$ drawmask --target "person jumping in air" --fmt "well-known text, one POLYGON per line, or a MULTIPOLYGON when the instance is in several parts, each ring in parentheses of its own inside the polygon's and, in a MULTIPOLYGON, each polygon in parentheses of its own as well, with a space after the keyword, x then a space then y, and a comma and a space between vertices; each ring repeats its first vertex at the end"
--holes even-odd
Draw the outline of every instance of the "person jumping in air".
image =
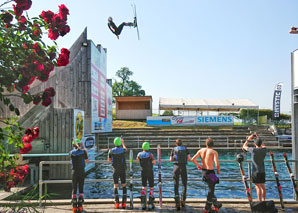
POLYGON ((289 33, 292 34, 298 34, 298 28, 297 28, 293 26, 290 28, 290 29, 289 33))
POLYGON ((125 209, 126 207, 127 194, 126 181, 126 164, 125 153, 127 149, 124 143, 124 139, 122 138, 117 137, 114 139, 114 143, 115 147, 109 151, 108 156, 108 162, 112 162, 113 170, 114 190, 115 204, 115 208, 118 209, 120 204, 119 200, 118 187, 118 183, 119 179, 121 180, 122 190, 123 190, 122 203, 121 208, 125 209))
POLYGON ((174 183, 175 201, 177 210, 180 210, 180 206, 179 187, 179 177, 181 176, 183 186, 183 190, 181 196, 181 207, 185 207, 186 196, 187 186, 187 168, 186 170, 187 161, 191 161, 191 158, 189 153, 186 147, 182 146, 182 142, 179 138, 176 141, 176 147, 172 149, 170 156, 170 161, 174 161, 173 174, 174 183))
POLYGON ((75 212, 77 211, 82 212, 82 208, 84 200, 84 191, 83 193, 85 174, 85 161, 88 162, 87 150, 83 149, 81 141, 78 139, 73 139, 72 144, 75 149, 70 152, 70 154, 72 165, 72 199, 73 211, 75 212), (77 188, 79 188, 79 197, 77 200, 77 188))
POLYGON ((213 211, 211 207, 214 206, 217 212, 219 208, 223 205, 219 202, 218 202, 216 197, 214 193, 216 184, 219 183, 219 178, 216 176, 213 165, 214 161, 217 169, 217 174, 220 174, 220 166, 218 158, 218 154, 217 151, 213 150, 214 143, 213 142, 212 138, 207 138, 206 141, 206 148, 201 149, 193 156, 192 160, 199 170, 203 169, 202 170, 202 177, 203 181, 207 183, 209 189, 205 206, 205 210, 204 211, 208 213, 213 211), (196 159, 200 156, 202 164, 202 168, 196 159))
POLYGON ((114 18, 110 17, 108 19, 108 26, 111 31, 116 35, 117 39, 119 39, 119 35, 120 35, 122 31, 124 26, 131 26, 129 27, 133 26, 135 27, 137 26, 136 22, 136 18, 135 17, 133 23, 131 22, 124 22, 117 27, 113 21, 113 19, 114 18))
POLYGON ((149 184, 149 189, 150 187, 149 196, 148 209, 150 209, 150 210, 155 208, 154 203, 154 180, 153 165, 157 165, 156 164, 153 154, 149 152, 150 146, 151 145, 147 142, 143 142, 142 147, 143 151, 138 153, 136 160, 140 163, 142 170, 141 174, 142 180, 141 202, 141 203, 143 211, 144 210, 146 209, 146 205, 147 185, 147 181, 149 184))

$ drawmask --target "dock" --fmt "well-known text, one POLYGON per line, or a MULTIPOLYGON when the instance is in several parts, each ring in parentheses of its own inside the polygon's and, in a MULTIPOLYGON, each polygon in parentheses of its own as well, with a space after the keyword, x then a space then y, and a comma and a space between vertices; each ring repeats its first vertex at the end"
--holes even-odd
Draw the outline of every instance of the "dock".
MULTIPOLYGON (((134 205, 134 209, 114 209, 113 199, 86 199, 84 206, 84 211, 89 213, 94 212, 147 212, 141 209, 140 200, 136 198, 134 205)), ((158 198, 156 198, 155 201, 156 207, 153 212, 193 212, 204 213, 205 199, 187 199, 186 206, 185 208, 181 208, 181 211, 176 211, 174 202, 174 198, 167 198, 163 199, 163 204, 162 208, 159 207, 158 198)), ((38 206, 38 202, 36 199, 35 201, 31 200, 30 203, 35 206, 36 210, 46 213, 63 213, 72 212, 72 207, 69 200, 49 200, 41 207, 38 206)), ((247 199, 217 199, 224 204, 223 205, 219 212, 226 213, 246 213, 251 212, 247 199)), ((298 212, 298 202, 293 200, 284 200, 285 207, 284 211, 281 209, 279 200, 275 199, 275 205, 278 210, 278 212, 298 212)), ((3 203, 6 201, 0 201, 0 206, 6 205, 14 205, 14 203, 3 203)), ((8 207, 4 208, 0 207, 0 212, 3 211, 8 210, 8 207)), ((129 198, 127 204, 129 208, 129 198)))

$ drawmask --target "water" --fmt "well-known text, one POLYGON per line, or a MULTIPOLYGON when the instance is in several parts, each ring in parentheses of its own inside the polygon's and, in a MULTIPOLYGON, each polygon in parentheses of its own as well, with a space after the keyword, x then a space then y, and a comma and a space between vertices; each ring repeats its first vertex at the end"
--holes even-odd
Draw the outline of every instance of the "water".
MULTIPOLYGON (((216 189, 215 193, 218 198, 247 198, 242 181, 227 182, 223 179, 241 179, 240 170, 237 162, 221 162, 220 165, 221 166, 220 183, 216 185, 216 189)), ((101 183, 85 183, 85 187, 84 189, 86 198, 113 198, 113 182, 103 182, 101 183)), ((188 181, 187 198, 206 198, 208 187, 201 181, 188 181)), ((279 199, 274 175, 271 162, 265 162, 266 174, 266 180, 273 179, 272 183, 268 181, 266 183, 267 194, 266 198, 271 199, 279 199)), ((96 164, 96 168, 94 173, 90 173, 87 177, 87 179, 112 179, 112 174, 113 170, 111 164, 96 164)), ((293 189, 291 181, 282 181, 281 183, 283 196, 284 199, 293 199, 293 189)), ((174 184, 172 180, 170 181, 163 181, 162 185, 163 197, 174 197, 174 184)), ((189 162, 187 166, 188 172, 188 179, 201 179, 201 173, 192 162, 189 162)), ((162 165, 162 178, 172 178, 173 162, 164 162, 162 165)), ((289 179, 289 175, 284 162, 276 162, 277 170, 279 174, 279 179, 289 179)), ((219 150, 219 160, 235 160, 236 156, 239 152, 225 151, 219 150)), ((133 163, 133 170, 134 178, 141 178, 141 172, 139 163, 133 163)), ((134 181, 134 197, 140 196, 141 186, 141 181, 134 181)), ((162 151, 162 160, 169 160, 170 150, 162 151)), ((274 154, 275 160, 283 160, 282 152, 276 152, 274 154)), ((158 168, 156 164, 154 167, 154 174, 155 178, 158 178, 158 168)), ((155 181, 155 195, 157 198, 158 192, 157 181, 155 181)), ((107 153, 104 153, 99 160, 103 160, 107 159, 107 153)), ((253 183, 253 199, 257 198, 255 189, 253 183)), ((288 159, 292 159, 291 150, 287 151, 288 159)), ((248 173, 247 163, 243 164, 247 176, 248 173)), ((191 157, 195 154, 197 150, 190 150, 191 157)), ((128 195, 129 193, 129 175, 127 174, 128 195)), ((270 156, 268 151, 265 160, 270 160, 270 156)), ((152 150, 156 160, 157 156, 156 150, 152 150)), ((250 160, 250 154, 247 153, 246 160, 250 160)), ((138 152, 134 150, 134 160, 138 152)), ((127 172, 129 171, 129 164, 127 167, 127 172)), ((294 166, 290 163, 291 169, 294 166)), ((182 191, 181 185, 179 191, 182 191)), ((123 193, 120 190, 120 195, 123 193)))

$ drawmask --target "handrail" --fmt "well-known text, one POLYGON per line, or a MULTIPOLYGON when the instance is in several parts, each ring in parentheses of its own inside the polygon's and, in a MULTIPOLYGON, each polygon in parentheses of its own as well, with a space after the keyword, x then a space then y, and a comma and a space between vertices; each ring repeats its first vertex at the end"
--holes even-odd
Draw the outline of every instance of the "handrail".
MULTIPOLYGON (((174 141, 178 138, 183 138, 184 140, 191 139, 197 139, 198 145, 198 147, 201 147, 201 143, 205 144, 205 141, 201 139, 207 139, 205 138, 211 137, 214 139, 224 139, 223 142, 226 141, 226 145, 228 149, 229 147, 230 141, 232 142, 234 137, 228 136, 220 136, 216 135, 212 136, 207 135, 199 136, 189 136, 185 135, 187 136, 170 136, 164 137, 160 136, 164 141, 158 141, 158 143, 165 144, 167 143, 168 144, 168 148, 170 148, 171 138, 174 145, 175 142, 174 141)), ((150 139, 159 139, 159 136, 125 136, 126 137, 122 137, 127 141, 135 140, 136 141, 138 145, 137 146, 139 149, 141 143, 148 140, 150 141, 150 139), (142 139, 142 141, 139 140, 142 139)), ((280 138, 277 136, 272 136, 261 136, 259 137, 264 139, 267 138, 275 138, 277 143, 278 143, 278 147, 280 147, 280 138)), ((114 141, 114 137, 107 137, 107 145, 109 150, 110 148, 110 141, 114 141)), ((238 141, 242 144, 246 141, 247 135, 245 139, 242 139, 234 140, 234 147, 237 143, 235 142, 238 141)))
MULTIPOLYGON (((41 206, 42 199, 41 201, 42 193, 42 184, 53 183, 70 183, 73 181, 71 180, 43 180, 42 175, 42 173, 43 165, 47 164, 48 165, 54 165, 60 164, 58 165, 67 164, 71 164, 71 163, 70 159, 69 161, 41 161, 39 164, 39 202, 41 206)), ((85 179, 85 182, 113 182, 113 179, 85 179)), ((105 160, 93 160, 86 162, 89 163, 101 163, 108 164, 112 163, 105 160)), ((234 182, 238 182, 243 180, 234 178, 236 179, 221 178, 221 181, 234 182)), ((235 160, 220 160, 220 162, 225 163, 234 163, 238 164, 239 163, 235 160)), ((250 181, 250 186, 252 183, 252 181, 250 173, 250 169, 249 168, 249 172, 247 180, 250 181)), ((188 181, 202 181, 202 179, 200 178, 197 178, 193 179, 188 179, 188 181)), ((250 168, 252 160, 245 160, 244 163, 248 163, 250 168)), ((174 180, 171 178, 163 178, 163 180, 168 181, 174 180)), ((133 180, 137 181, 141 181, 141 178, 133 178, 133 180)), ((289 162, 293 162, 297 163, 298 161, 298 160, 288 160, 289 162)), ((274 179, 267 179, 266 181, 272 182, 276 180, 274 179)), ((280 179, 280 181, 292 181, 289 179, 280 179)), ((163 163, 168 162, 172 162, 168 160, 163 160, 161 162, 163 163)), ((284 162, 284 160, 275 160, 275 162, 284 162)), ((270 160, 266 160, 263 162, 271 162, 270 160)), ((134 160, 132 161, 135 163, 138 161, 134 160)), ((130 160, 126 160, 127 164, 130 160)), ((153 180, 157 181, 157 177, 153 180)))

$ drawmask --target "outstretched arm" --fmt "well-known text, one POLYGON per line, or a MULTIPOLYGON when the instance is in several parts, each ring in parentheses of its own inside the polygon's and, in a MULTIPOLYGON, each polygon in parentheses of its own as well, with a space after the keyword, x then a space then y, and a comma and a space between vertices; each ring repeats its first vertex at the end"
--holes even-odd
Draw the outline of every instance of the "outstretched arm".
POLYGON ((243 147, 242 148, 247 151, 248 151, 248 144, 250 140, 254 137, 254 135, 250 135, 246 141, 243 145, 243 147))
POLYGON ((197 167, 200 171, 202 168, 199 163, 198 163, 196 159, 199 157, 200 157, 200 149, 193 157, 191 160, 197 167))

